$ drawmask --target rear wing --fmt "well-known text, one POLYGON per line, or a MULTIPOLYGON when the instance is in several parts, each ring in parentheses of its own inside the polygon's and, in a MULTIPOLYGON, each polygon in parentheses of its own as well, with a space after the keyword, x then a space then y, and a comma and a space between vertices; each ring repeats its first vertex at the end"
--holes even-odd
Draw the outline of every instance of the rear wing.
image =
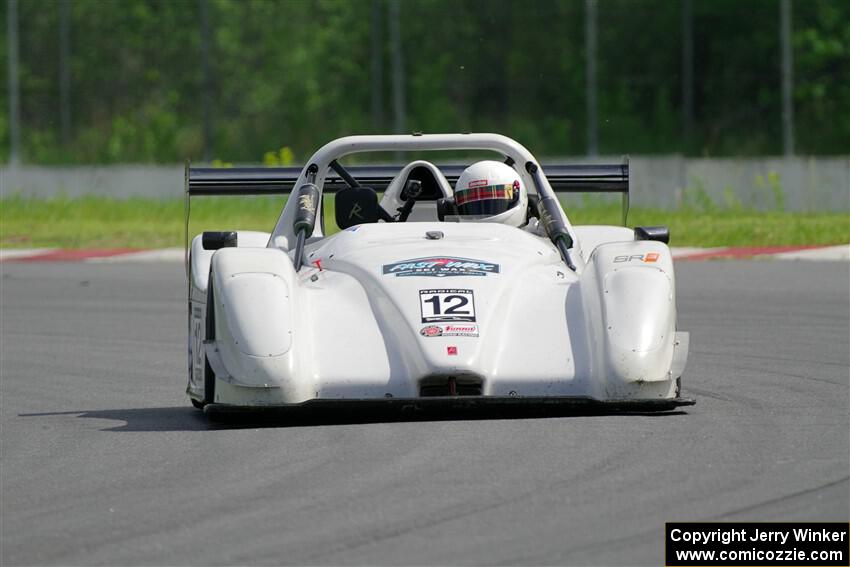
MULTIPOLYGON (((186 163, 186 193, 191 196, 204 195, 272 195, 289 194, 304 168, 298 167, 195 168, 186 163)), ((618 193, 629 195, 629 167, 627 163, 614 165, 540 165, 551 186, 556 192, 575 193, 618 193)), ((401 165, 380 166, 346 166, 346 170, 363 185, 371 187, 379 191, 385 189, 401 170, 401 165)), ((329 171, 324 182, 324 191, 336 192, 348 185, 335 171, 329 171)), ((437 165, 452 186, 456 182, 466 165, 437 165)))
MULTIPOLYGON (((289 194, 303 171, 303 167, 261 167, 201 168, 191 167, 187 161, 185 171, 185 205, 186 247, 188 248, 188 230, 190 198, 196 196, 239 195, 280 195, 289 194)), ((629 206, 629 166, 627 158, 622 164, 604 165, 583 164, 579 165, 540 165, 554 192, 561 193, 618 193, 622 195, 622 222, 626 225, 629 206)), ((346 166, 346 171, 361 184, 379 190, 385 190, 402 169, 404 165, 357 166, 346 166)), ((329 170, 324 180, 323 191, 334 193, 348 186, 345 180, 333 170, 329 170)), ((436 165, 452 186, 458 178, 467 165, 436 165)))
MULTIPOLYGON (((187 161, 185 175, 185 191, 187 199, 192 196, 237 195, 281 195, 290 193, 302 171, 302 167, 249 167, 227 168, 193 168, 187 161)), ((629 204, 629 165, 627 160, 624 164, 608 165, 542 165, 543 172, 554 191, 562 193, 620 193, 623 198, 623 221, 625 225, 629 204)), ((347 171, 363 185, 379 190, 384 190, 401 170, 401 164, 380 166, 346 166, 347 171)), ((334 171, 328 171, 322 190, 334 193, 346 187, 345 181, 334 171)), ((454 185, 466 165, 437 165, 450 184, 454 185)))

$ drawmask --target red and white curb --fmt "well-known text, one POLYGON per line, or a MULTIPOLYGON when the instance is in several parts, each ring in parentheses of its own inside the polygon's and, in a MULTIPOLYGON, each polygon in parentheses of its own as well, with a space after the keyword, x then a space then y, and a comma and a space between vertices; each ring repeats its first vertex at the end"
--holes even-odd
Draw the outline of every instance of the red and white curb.
POLYGON ((763 247, 732 247, 710 248, 671 248, 675 260, 693 261, 715 259, 746 259, 750 258, 765 259, 793 260, 834 261, 850 261, 850 244, 846 245, 828 246, 785 246, 763 247))
MULTIPOLYGON (((182 248, 153 249, 155 250, 122 248, 112 249, 72 249, 43 248, 39 249, 0 249, 0 262, 95 262, 99 263, 112 262, 141 263, 184 262, 184 252, 182 248)), ((675 247, 671 248, 674 259, 678 261, 695 261, 715 259, 742 259, 747 258, 789 260, 835 261, 850 261, 850 244, 832 246, 801 246, 697 248, 675 247)))
POLYGON ((184 262, 184 252, 182 248, 155 249, 154 250, 122 248, 112 249, 57 249, 0 249, 0 262, 129 262, 133 263, 154 262, 184 262))

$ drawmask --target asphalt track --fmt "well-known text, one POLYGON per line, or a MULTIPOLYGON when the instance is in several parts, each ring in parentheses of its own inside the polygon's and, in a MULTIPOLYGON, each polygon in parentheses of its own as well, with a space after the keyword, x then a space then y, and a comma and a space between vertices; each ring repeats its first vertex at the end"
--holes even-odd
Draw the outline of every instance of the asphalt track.
POLYGON ((3 264, 0 369, 0 506, 0 563, 77 565, 290 564, 450 565, 461 564, 662 565, 664 521, 728 520, 769 521, 816 520, 847 521, 850 516, 850 359, 850 281, 846 262, 715 261, 677 264, 681 329, 691 331, 691 355, 683 392, 698 399, 697 405, 680 414, 553 417, 520 414, 487 419, 339 420, 243 425, 211 425, 184 397, 186 310, 182 267, 176 264, 3 264))

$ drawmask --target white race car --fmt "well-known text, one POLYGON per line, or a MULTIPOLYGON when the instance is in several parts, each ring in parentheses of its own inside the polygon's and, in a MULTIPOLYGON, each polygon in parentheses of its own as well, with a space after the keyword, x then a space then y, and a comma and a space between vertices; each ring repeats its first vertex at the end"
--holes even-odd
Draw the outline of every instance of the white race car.
POLYGON ((232 194, 291 193, 273 232, 207 232, 192 239, 187 258, 189 285, 189 375, 187 391, 194 405, 209 413, 306 407, 463 407, 496 404, 552 404, 603 411, 665 411, 694 402, 680 396, 680 381, 688 353, 688 333, 677 332, 674 270, 665 227, 571 226, 554 190, 625 192, 624 219, 628 201, 628 166, 541 166, 529 151, 512 139, 493 134, 347 136, 324 145, 301 168, 186 169, 186 196, 232 194), (339 159, 361 152, 417 152, 416 158, 432 150, 452 151, 483 150, 498 158, 468 166, 438 166, 420 159, 403 166, 342 166, 339 159), (334 191, 338 233, 326 236, 325 223, 329 208, 323 194, 334 191), (376 188, 384 191, 379 203, 376 188))

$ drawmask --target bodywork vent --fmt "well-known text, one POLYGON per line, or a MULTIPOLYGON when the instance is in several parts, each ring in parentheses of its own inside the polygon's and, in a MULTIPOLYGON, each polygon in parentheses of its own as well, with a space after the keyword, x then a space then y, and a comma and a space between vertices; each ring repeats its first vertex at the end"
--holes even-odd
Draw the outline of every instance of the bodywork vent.
POLYGON ((438 376, 424 379, 421 383, 420 388, 420 397, 447 396, 481 396, 483 390, 482 381, 476 377, 470 377, 438 376))

